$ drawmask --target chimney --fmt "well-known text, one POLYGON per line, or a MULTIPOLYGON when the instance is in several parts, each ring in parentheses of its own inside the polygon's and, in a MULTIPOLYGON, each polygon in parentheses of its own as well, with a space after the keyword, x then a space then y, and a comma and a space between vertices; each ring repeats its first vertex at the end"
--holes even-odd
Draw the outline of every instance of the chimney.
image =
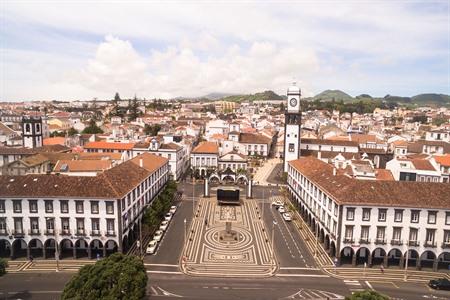
POLYGON ((337 170, 334 166, 333 171, 333 176, 336 176, 337 172, 337 170))
POLYGON ((317 157, 320 161, 321 157, 321 152, 320 150, 317 154, 317 157))
POLYGON ((139 163, 140 167, 143 168, 143 160, 144 159, 140 158, 139 163))

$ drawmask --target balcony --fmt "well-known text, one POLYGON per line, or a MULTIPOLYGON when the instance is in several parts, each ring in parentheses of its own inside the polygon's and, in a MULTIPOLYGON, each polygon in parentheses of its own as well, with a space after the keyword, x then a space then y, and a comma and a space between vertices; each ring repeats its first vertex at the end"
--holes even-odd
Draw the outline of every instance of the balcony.
POLYGON ((437 247, 437 243, 433 241, 425 241, 424 243, 424 247, 436 248, 437 247))
POLYGON ((448 242, 443 242, 441 246, 443 248, 448 248, 446 249, 450 248, 450 241, 448 242))
POLYGON ((371 242, 369 238, 360 238, 359 243, 362 244, 370 244, 370 242, 371 242))
POLYGON ((386 239, 382 239, 378 238, 376 239, 375 240, 375 244, 378 245, 386 245, 386 239))
POLYGON ((392 239, 391 241, 391 245, 403 245, 403 241, 398 239, 392 239))
POLYGON ((420 246, 420 242, 419 242, 415 240, 410 240, 408 243, 409 246, 418 247, 420 246))
POLYGON ((91 236, 100 236, 101 234, 100 235, 100 230, 91 230, 91 236))
POLYGON ((345 240, 342 242, 347 243, 353 244, 354 243, 354 239, 352 238, 347 238, 349 237, 343 239, 345 240))
POLYGON ((107 231, 106 232, 106 236, 112 236, 110 237, 115 236, 116 236, 116 234, 114 230, 109 230, 107 231))
POLYGON ((69 229, 62 229, 61 231, 61 235, 71 235, 71 230, 69 229))
POLYGON ((7 236, 8 234, 7 230, 5 229, 0 229, 0 236, 7 236))
POLYGON ((23 236, 24 234, 23 230, 21 229, 16 229, 12 230, 12 235, 17 236, 23 236))
POLYGON ((45 231, 45 235, 55 235, 55 230, 53 229, 48 229, 45 231))
POLYGON ((76 234, 78 236, 85 236, 86 234, 84 229, 77 229, 76 234))
POLYGON ((28 232, 29 235, 40 235, 40 230, 38 229, 30 229, 28 232))

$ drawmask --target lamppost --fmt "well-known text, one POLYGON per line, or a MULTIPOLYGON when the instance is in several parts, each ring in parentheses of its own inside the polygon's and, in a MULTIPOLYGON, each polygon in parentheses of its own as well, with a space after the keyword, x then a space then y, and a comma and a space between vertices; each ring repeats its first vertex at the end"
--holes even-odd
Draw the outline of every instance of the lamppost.
POLYGON ((265 197, 264 189, 263 187, 262 194, 262 199, 263 197, 262 201, 263 199, 262 204, 262 217, 264 221, 264 213, 265 197))
POLYGON ((184 222, 184 243, 186 248, 186 234, 187 236, 186 231, 186 227, 187 221, 185 217, 184 222))
MULTIPOLYGON (((47 217, 46 219, 47 221, 52 220, 53 220, 53 228, 55 235, 55 252, 56 268, 56 272, 59 272, 59 249, 58 240, 57 236, 58 232, 56 228, 56 226, 55 217, 47 217)), ((47 226, 47 231, 48 229, 48 224, 47 226)))
POLYGON ((406 253, 405 269, 404 272, 404 281, 407 281, 407 277, 408 261, 409 259, 408 254, 409 250, 407 250, 406 253))
POLYGON ((139 238, 137 246, 139 247, 139 253, 141 259, 142 257, 142 241, 141 243, 142 239, 142 219, 143 215, 142 217, 143 212, 142 211, 141 216, 139 220, 139 238))
POLYGON ((277 226, 277 222, 274 220, 272 224, 272 246, 271 244, 272 248, 271 250, 272 258, 272 266, 273 268, 275 263, 274 252, 274 229, 276 224, 277 226))
POLYGON ((192 209, 192 214, 194 219, 195 217, 195 177, 193 177, 192 188, 193 186, 192 191, 193 191, 192 194, 192 202, 193 200, 192 209))

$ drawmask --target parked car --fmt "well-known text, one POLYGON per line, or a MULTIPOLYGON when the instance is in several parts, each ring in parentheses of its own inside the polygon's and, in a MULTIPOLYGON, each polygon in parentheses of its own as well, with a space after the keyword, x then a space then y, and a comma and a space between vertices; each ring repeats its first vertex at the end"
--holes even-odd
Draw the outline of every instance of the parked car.
POLYGON ((275 200, 277 201, 274 201, 270 204, 273 206, 278 209, 280 206, 283 206, 283 202, 279 200, 275 200))
POLYGON ((282 216, 285 221, 292 221, 292 217, 290 213, 283 213, 282 216))
POLYGON ((450 282, 449 280, 444 278, 439 278, 441 279, 430 280, 428 284, 431 288, 439 290, 450 290, 450 282))
POLYGON ((280 206, 278 209, 278 211, 282 214, 286 212, 285 208, 283 207, 285 206, 280 206))
POLYGON ((153 240, 155 240, 159 242, 160 240, 161 242, 162 237, 164 232, 161 230, 157 230, 154 235, 153 238, 153 240))
POLYGON ((166 220, 165 220, 161 222, 159 229, 163 231, 166 231, 169 224, 170 223, 166 220))
POLYGON ((170 211, 169 209, 169 213, 173 214, 171 215, 175 214, 176 210, 177 210, 177 206, 171 206, 170 211))
POLYGON ((157 251, 156 250, 158 244, 158 241, 154 240, 152 240, 147 247, 146 252, 148 254, 153 254, 157 251))
POLYGON ((164 218, 166 221, 170 221, 172 218, 172 213, 168 212, 170 213, 166 213, 164 217, 164 218))

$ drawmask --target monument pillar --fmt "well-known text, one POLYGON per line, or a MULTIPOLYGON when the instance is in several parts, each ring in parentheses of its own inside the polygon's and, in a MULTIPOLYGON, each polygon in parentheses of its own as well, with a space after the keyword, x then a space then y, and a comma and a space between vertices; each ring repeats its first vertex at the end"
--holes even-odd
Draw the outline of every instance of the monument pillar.
POLYGON ((204 186, 204 197, 208 197, 210 196, 209 193, 209 182, 208 178, 205 178, 204 183, 205 181, 204 186))
POLYGON ((247 198, 250 199, 252 198, 252 190, 253 180, 251 179, 249 179, 247 185, 247 198))

